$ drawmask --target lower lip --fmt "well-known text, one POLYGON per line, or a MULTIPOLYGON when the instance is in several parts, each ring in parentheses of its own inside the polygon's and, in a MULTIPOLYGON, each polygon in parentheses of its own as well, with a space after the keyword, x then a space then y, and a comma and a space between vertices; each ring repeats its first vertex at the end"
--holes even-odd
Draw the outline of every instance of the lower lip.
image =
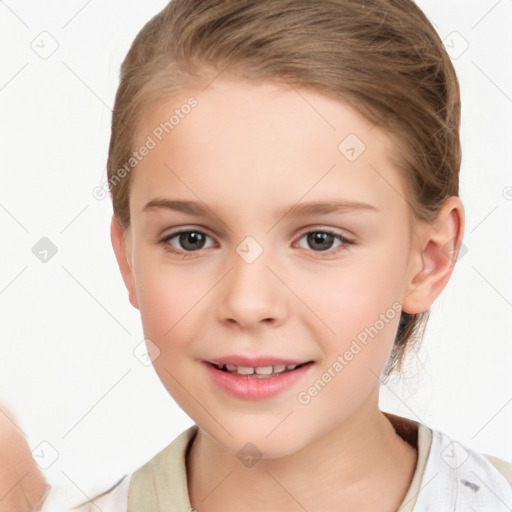
POLYGON ((310 369, 314 363, 307 364, 295 370, 283 372, 281 375, 272 377, 264 377, 260 378, 246 375, 235 375, 218 369, 209 363, 205 362, 204 363, 213 381, 224 391, 238 398, 249 400, 260 400, 270 398, 276 396, 291 387, 301 379, 310 369))

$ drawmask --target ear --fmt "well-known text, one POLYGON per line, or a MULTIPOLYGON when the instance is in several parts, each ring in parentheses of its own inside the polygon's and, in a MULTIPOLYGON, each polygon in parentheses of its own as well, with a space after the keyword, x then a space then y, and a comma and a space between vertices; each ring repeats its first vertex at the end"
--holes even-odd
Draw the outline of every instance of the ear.
POLYGON ((128 291, 130 303, 136 308, 139 309, 138 301, 134 283, 134 276, 132 268, 131 253, 131 239, 129 229, 124 230, 121 225, 117 217, 113 214, 111 224, 111 238, 112 244, 118 265, 122 275, 123 280, 128 291))
POLYGON ((461 248, 465 224, 465 216, 463 204, 458 196, 450 196, 443 204, 435 220, 432 224, 425 222, 421 223, 421 228, 415 232, 405 291, 402 303, 403 311, 410 314, 417 314, 427 310, 444 289, 452 273, 461 248))

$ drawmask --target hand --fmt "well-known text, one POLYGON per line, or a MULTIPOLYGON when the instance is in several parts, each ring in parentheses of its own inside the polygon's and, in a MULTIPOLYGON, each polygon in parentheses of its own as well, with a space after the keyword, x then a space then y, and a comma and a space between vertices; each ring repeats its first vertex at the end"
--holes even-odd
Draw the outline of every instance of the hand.
POLYGON ((33 460, 29 446, 13 415, 0 402, 0 512, 32 512, 38 508, 45 496, 48 486, 43 474, 33 460))

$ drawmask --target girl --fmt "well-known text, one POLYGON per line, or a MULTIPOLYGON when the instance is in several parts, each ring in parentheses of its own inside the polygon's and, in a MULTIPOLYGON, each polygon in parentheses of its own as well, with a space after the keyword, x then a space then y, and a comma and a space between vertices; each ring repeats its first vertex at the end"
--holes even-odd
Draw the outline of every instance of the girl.
MULTIPOLYGON (((108 181, 114 208, 111 230, 113 247, 132 305, 140 310, 149 358, 166 389, 195 423, 152 460, 79 510, 126 511, 342 511, 498 511, 512 508, 512 465, 475 452, 421 423, 378 410, 380 381, 399 371, 405 354, 420 341, 430 307, 451 277, 464 234, 464 208, 458 196, 460 99, 457 78, 439 36, 411 0, 251 0, 194 2, 175 0, 145 25, 136 38, 124 62, 114 110, 108 162, 108 181)), ((52 510, 51 494, 42 510, 52 510)))

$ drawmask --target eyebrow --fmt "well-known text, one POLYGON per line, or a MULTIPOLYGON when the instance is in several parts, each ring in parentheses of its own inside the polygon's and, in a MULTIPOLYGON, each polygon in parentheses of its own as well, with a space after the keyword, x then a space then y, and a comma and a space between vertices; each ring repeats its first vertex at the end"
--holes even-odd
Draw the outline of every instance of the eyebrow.
MULTIPOLYGON (((313 215, 325 215, 333 213, 340 213, 352 211, 365 211, 363 210, 378 212, 378 208, 373 205, 363 202, 338 200, 336 201, 315 201, 300 203, 280 209, 276 213, 277 217, 283 217, 287 215, 297 217, 301 217, 313 215)), ((148 211, 156 209, 162 209, 176 211, 198 216, 208 217, 212 213, 216 216, 220 217, 220 209, 218 205, 209 206, 200 202, 157 198, 148 202, 144 207, 142 211, 148 211)))

